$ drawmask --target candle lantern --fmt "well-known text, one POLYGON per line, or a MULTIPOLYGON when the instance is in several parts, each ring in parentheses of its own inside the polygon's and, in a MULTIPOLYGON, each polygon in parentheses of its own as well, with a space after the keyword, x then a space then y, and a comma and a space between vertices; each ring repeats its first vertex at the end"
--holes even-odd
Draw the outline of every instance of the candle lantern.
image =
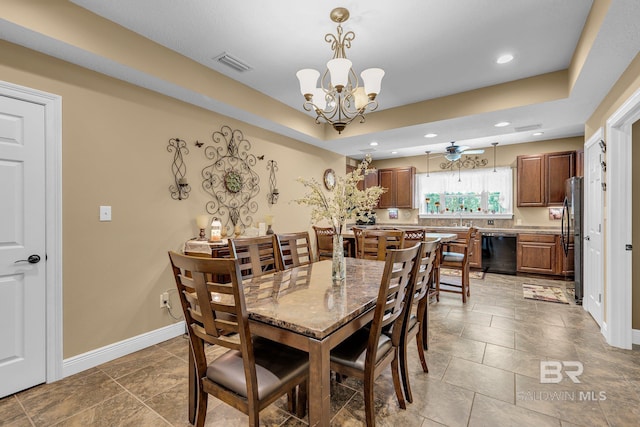
POLYGON ((220 241, 221 239, 222 229, 222 225, 221 221, 214 217, 211 223, 211 236, 210 241, 215 242, 220 241))

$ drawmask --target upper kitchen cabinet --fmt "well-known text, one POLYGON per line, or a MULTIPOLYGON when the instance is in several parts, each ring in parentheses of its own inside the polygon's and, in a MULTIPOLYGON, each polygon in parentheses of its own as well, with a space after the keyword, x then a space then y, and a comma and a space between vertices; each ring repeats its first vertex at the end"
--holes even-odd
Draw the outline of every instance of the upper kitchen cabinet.
POLYGON ((575 176, 582 177, 584 176, 584 150, 577 150, 576 153, 576 166, 575 170, 576 170, 575 176))
POLYGON ((387 208, 405 208, 409 209, 414 208, 415 167, 404 167, 400 168, 378 169, 378 184, 386 190, 380 198, 378 207, 382 209, 387 208))
POLYGON ((575 161, 576 155, 575 151, 551 153, 546 154, 547 174, 547 183, 546 187, 547 191, 547 205, 562 205, 565 197, 565 180, 571 177, 575 176, 575 161))
POLYGON ((536 206, 538 207, 546 205, 545 197, 546 191, 546 163, 543 155, 525 155, 517 157, 517 203, 518 207, 531 207, 536 206))
POLYGON ((522 207, 562 205, 565 196, 564 189, 565 180, 575 175, 576 151, 568 151, 535 155, 518 156, 518 180, 517 184, 518 194, 518 206, 522 207))
MULTIPOLYGON (((378 175, 377 171, 372 171, 365 175, 363 180, 358 182, 357 187, 362 192, 365 188, 369 188, 378 185, 378 175)), ((346 173, 350 173, 356 170, 357 167, 347 164, 346 167, 346 173)))

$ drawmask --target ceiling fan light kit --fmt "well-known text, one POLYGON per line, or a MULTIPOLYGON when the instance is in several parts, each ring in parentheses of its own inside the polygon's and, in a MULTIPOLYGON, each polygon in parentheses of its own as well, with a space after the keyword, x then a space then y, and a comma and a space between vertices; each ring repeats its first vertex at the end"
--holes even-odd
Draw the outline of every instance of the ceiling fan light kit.
POLYGON ((323 120, 332 125, 334 129, 340 133, 356 118, 360 118, 362 124, 365 120, 364 112, 377 110, 378 104, 376 98, 381 89, 381 82, 384 75, 384 70, 377 68, 366 69, 360 75, 362 84, 352 67, 352 63, 346 56, 346 50, 355 38, 355 34, 352 30, 344 33, 341 24, 349 19, 349 11, 345 8, 340 7, 332 10, 330 16, 331 20, 338 24, 336 35, 329 33, 325 35, 325 40, 329 42, 334 53, 332 59, 328 61, 326 69, 320 79, 320 87, 316 87, 320 75, 319 71, 312 69, 302 69, 296 73, 300 86, 300 90, 305 100, 303 107, 306 111, 313 111, 316 115, 315 121, 319 124, 323 120))

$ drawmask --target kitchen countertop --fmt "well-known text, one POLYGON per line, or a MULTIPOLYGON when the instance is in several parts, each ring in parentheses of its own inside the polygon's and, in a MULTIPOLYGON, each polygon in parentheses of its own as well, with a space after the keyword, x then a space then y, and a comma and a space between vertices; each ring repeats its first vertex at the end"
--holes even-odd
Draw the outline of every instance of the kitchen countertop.
MULTIPOLYGON (((538 226, 529 226, 519 225, 511 228, 497 227, 477 227, 479 232, 484 233, 527 234, 561 234, 561 229, 538 226)), ((378 226, 389 227, 391 226, 401 228, 424 228, 431 230, 445 232, 453 232, 464 231, 468 229, 468 227, 451 226, 435 226, 412 224, 389 224, 379 223, 372 227, 378 226)), ((348 227, 350 230, 351 226, 348 227)))

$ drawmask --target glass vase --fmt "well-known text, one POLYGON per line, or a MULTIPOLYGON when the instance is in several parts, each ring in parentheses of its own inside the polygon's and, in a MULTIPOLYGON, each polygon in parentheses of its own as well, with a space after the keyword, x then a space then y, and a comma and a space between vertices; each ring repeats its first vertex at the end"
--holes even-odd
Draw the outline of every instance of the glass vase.
POLYGON ((333 244, 332 267, 332 277, 333 281, 341 281, 345 279, 346 275, 346 266, 344 256, 343 236, 337 233, 333 235, 333 244))

